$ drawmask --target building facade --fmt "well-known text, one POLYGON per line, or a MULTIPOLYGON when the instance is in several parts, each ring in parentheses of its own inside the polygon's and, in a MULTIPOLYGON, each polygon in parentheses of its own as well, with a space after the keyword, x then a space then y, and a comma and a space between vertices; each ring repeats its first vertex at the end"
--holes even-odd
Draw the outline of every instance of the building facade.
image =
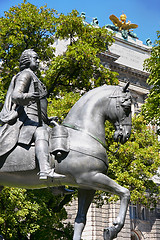
POLYGON ((130 85, 129 88, 131 92, 133 100, 133 104, 132 111, 133 114, 139 112, 142 104, 143 104, 146 97, 149 92, 149 87, 146 82, 147 79, 149 75, 143 68, 144 60, 150 57, 151 47, 149 47, 143 44, 140 40, 136 39, 132 39, 131 37, 128 37, 128 41, 124 40, 120 33, 118 33, 115 37, 115 41, 113 44, 106 53, 101 54, 100 58, 103 65, 107 67, 111 70, 117 72, 118 72, 119 76, 118 75, 119 83, 122 87, 126 82, 130 81, 130 85))

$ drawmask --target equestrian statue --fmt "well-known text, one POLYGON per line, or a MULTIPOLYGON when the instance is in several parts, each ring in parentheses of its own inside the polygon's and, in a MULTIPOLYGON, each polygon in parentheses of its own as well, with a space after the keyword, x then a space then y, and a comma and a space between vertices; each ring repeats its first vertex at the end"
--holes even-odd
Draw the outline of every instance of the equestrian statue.
POLYGON ((105 135, 105 120, 109 121, 115 126, 114 140, 123 144, 129 139, 131 131, 131 96, 128 90, 128 82, 125 87, 104 85, 94 89, 84 94, 76 104, 72 108, 60 126, 54 119, 47 116, 47 93, 46 88, 42 82, 38 79, 35 73, 39 65, 39 61, 37 53, 31 49, 27 49, 22 54, 20 58, 20 72, 12 78, 0 116, 0 185, 30 189, 43 188, 68 185, 78 188, 78 212, 75 220, 73 240, 80 240, 84 228, 86 223, 86 217, 88 209, 93 199, 96 190, 100 190, 116 194, 120 197, 120 206, 119 213, 112 226, 104 229, 104 240, 109 240, 114 239, 123 227, 130 197, 129 190, 121 186, 107 176, 108 165, 108 160, 106 152, 105 135), (53 125, 52 129, 49 125, 53 125))

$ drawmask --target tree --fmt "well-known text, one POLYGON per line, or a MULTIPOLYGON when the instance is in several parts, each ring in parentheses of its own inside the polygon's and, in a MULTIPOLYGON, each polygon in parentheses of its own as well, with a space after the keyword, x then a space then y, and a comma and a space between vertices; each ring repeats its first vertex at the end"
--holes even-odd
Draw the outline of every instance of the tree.
MULTIPOLYGON (((64 203, 63 204, 64 198, 60 196, 54 197, 52 193, 49 189, 35 190, 29 190, 12 188, 4 187, 0 194, 0 231, 3 235, 6 240, 9 239, 15 240, 19 239, 23 240, 30 239, 34 240, 39 239, 39 240, 52 239, 72 239, 72 234, 73 230, 70 224, 63 224, 63 222, 67 217, 67 213, 63 207, 64 203)), ((65 197, 70 199, 70 196, 65 197)))
POLYGON ((160 116, 160 109, 159 111, 160 105, 160 31, 158 31, 157 34, 157 39, 155 43, 155 45, 152 49, 151 53, 151 57, 145 61, 145 68, 150 74, 150 75, 147 81, 148 83, 151 87, 151 89, 147 99, 142 109, 142 113, 144 114, 145 118, 147 121, 147 123, 151 122, 160 126, 160 120, 159 122, 160 116))
MULTIPOLYGON (((38 54, 43 63, 45 78, 43 79, 48 88, 49 94, 56 95, 60 90, 71 91, 77 89, 83 89, 88 90, 103 83, 112 84, 117 84, 118 80, 115 78, 116 74, 103 67, 97 55, 99 53, 106 50, 106 45, 110 45, 113 41, 112 34, 108 32, 105 28, 96 28, 89 26, 84 26, 82 18, 78 16, 78 12, 74 10, 66 16, 62 14, 58 15, 57 11, 53 9, 49 9, 45 6, 39 8, 25 1, 20 5, 10 8, 8 12, 5 12, 5 17, 0 17, 0 60, 2 64, 1 81, 4 87, 4 92, 8 87, 9 83, 13 75, 14 75, 19 71, 18 66, 18 61, 23 50, 27 48, 33 48, 38 54), (70 39, 70 43, 65 53, 61 56, 54 56, 54 51, 53 44, 56 39, 65 39, 69 37, 70 39)), ((41 77, 40 71, 37 76, 41 77)))
POLYGON ((27 48, 33 48, 39 55, 40 59, 43 59, 44 62, 49 60, 53 57, 54 53, 53 48, 51 45, 53 43, 53 39, 51 37, 55 31, 55 21, 57 13, 54 9, 47 9, 46 6, 38 8, 32 4, 28 3, 27 4, 25 0, 23 4, 13 7, 11 7, 8 12, 5 12, 5 16, 0 18, 0 52, 1 72, 1 81, 5 89, 7 89, 12 77, 19 71, 19 65, 18 61, 22 52, 27 48))
MULTIPOLYGON (((122 186, 123 186, 130 190, 131 196, 131 201, 134 203, 140 203, 149 207, 153 207, 158 202, 160 195, 160 187, 152 181, 152 177, 157 174, 157 170, 160 165, 160 157, 159 153, 160 145, 156 134, 150 129, 146 126, 146 122, 142 116, 138 116, 133 118, 132 123, 132 130, 130 139, 123 145, 121 145, 119 149, 115 154, 115 152, 118 147, 117 143, 113 142, 112 136, 113 134, 113 126, 107 126, 106 130, 106 134, 108 137, 107 141, 109 150, 107 154, 109 158, 109 170, 108 175, 122 186)), ((110 200, 114 199, 111 196, 110 200)))
POLYGON ((83 22, 81 17, 78 17, 78 13, 75 9, 71 13, 66 16, 63 14, 60 15, 57 21, 57 25, 55 33, 55 38, 58 38, 60 40, 64 39, 68 39, 68 43, 66 51, 61 55, 53 58, 46 73, 45 80, 49 90, 52 94, 56 95, 60 90, 70 92, 70 91, 81 90, 87 91, 95 87, 99 86, 103 84, 118 84, 118 80, 116 79, 117 73, 110 71, 101 64, 98 54, 106 51, 106 46, 111 45, 113 42, 112 34, 108 32, 105 28, 96 28, 89 26, 91 25, 84 26, 83 22))

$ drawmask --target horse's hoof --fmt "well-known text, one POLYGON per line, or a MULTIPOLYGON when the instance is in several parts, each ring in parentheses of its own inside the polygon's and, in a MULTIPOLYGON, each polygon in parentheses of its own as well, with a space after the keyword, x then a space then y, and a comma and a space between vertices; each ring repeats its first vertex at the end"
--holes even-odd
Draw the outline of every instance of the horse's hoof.
POLYGON ((117 237, 117 236, 116 228, 114 227, 108 227, 110 228, 105 228, 104 231, 103 235, 104 239, 105 240, 111 240, 117 237))

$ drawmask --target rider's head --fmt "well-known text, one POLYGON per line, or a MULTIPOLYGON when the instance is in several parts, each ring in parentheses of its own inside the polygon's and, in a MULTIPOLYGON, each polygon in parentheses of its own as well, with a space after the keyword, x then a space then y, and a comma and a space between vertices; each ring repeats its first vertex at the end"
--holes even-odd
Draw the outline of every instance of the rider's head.
MULTIPOLYGON (((28 50, 24 50, 21 55, 20 60, 20 69, 21 71, 32 66, 30 66, 33 62, 33 61, 35 62, 36 60, 35 67, 36 68, 38 68, 38 63, 40 62, 37 62, 38 56, 36 52, 32 49, 26 49, 28 50)), ((31 69, 34 70, 36 69, 31 69)))

